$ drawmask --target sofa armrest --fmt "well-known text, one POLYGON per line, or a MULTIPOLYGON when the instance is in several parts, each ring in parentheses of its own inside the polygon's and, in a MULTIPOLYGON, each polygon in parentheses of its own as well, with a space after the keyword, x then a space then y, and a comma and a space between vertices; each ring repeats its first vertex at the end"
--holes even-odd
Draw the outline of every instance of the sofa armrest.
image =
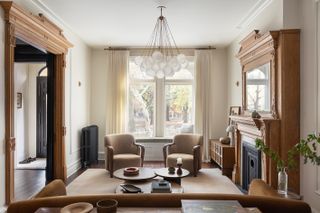
POLYGON ((275 190, 264 182, 263 180, 259 179, 255 179, 253 180, 252 180, 249 186, 248 194, 250 195, 261 196, 276 197, 280 197, 276 190, 275 190))
POLYGON ((47 185, 39 192, 33 197, 33 199, 47 197, 59 196, 63 196, 66 195, 66 189, 65 185, 63 181, 59 179, 55 179, 57 180, 54 180, 47 185))

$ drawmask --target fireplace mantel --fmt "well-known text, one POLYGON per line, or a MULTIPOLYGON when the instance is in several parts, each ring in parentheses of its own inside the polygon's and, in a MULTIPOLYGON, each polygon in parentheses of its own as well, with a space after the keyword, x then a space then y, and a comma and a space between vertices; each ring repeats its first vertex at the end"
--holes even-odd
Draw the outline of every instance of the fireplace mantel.
MULTIPOLYGON (((244 137, 248 137, 251 144, 253 145, 256 138, 263 139, 264 143, 273 150, 277 151, 282 159, 287 159, 287 151, 298 142, 300 138, 300 52, 300 30, 296 29, 272 31, 261 34, 256 30, 250 34, 240 42, 241 47, 237 56, 240 61, 242 69, 242 111, 240 116, 231 116, 230 119, 236 126, 235 138, 236 144, 236 148, 235 152, 236 162, 233 173, 233 179, 236 183, 241 184, 241 142, 244 137), (257 96, 247 100, 249 93, 247 93, 247 79, 248 73, 263 66, 269 67, 269 71, 266 79, 267 85, 262 84, 267 92, 261 95, 260 99, 257 96), (251 112, 255 109, 263 118, 255 119, 251 118, 251 112), (257 100, 265 100, 260 103, 257 100)), ((262 178, 272 187, 277 188, 277 172, 274 163, 268 158, 262 154, 261 164, 262 178)), ((289 178, 288 188, 294 192, 299 193, 300 187, 300 173, 298 167, 297 170, 288 172, 289 178)))
MULTIPOLYGON (((235 126, 236 129, 235 134, 235 151, 236 159, 232 176, 232 180, 237 184, 242 185, 242 176, 241 178, 242 170, 241 162, 242 152, 241 154, 243 139, 244 137, 251 138, 253 141, 258 138, 263 140, 266 144, 268 146, 277 152, 279 150, 280 130, 279 132, 280 124, 280 120, 271 118, 264 118, 254 119, 248 116, 238 115, 240 116, 230 116, 232 122, 235 126)), ((272 162, 270 158, 262 154, 262 163, 261 167, 262 171, 262 179, 270 185, 276 188, 277 184, 277 174, 276 165, 272 162)))

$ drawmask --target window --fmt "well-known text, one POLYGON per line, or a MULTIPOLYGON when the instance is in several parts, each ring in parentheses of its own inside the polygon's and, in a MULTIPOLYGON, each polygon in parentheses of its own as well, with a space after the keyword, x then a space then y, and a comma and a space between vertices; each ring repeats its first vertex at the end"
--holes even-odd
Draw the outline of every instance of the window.
POLYGON ((169 137, 179 133, 192 133, 194 128, 194 64, 193 57, 189 57, 189 66, 185 69, 179 70, 174 76, 162 79, 153 78, 146 76, 134 62, 134 57, 130 57, 129 64, 128 91, 128 121, 127 130, 138 138, 145 137, 161 137, 165 136, 169 137))

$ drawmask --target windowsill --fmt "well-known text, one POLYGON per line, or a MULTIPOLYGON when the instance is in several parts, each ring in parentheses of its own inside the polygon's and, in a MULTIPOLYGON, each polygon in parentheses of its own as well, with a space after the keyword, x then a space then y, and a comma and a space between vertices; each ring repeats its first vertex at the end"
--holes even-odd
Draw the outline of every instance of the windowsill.
POLYGON ((164 143, 172 142, 172 139, 174 138, 170 137, 142 137, 140 138, 136 138, 136 142, 141 143, 162 143, 166 142, 164 143))

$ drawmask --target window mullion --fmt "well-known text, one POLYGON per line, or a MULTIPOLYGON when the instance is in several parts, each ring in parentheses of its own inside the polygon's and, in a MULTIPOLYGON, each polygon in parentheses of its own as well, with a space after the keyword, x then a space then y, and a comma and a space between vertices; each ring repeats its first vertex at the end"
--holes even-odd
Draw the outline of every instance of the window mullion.
POLYGON ((162 79, 157 79, 155 80, 156 84, 156 121, 155 136, 158 137, 163 137, 164 135, 164 117, 165 109, 164 111, 165 93, 165 87, 164 78, 162 79))

